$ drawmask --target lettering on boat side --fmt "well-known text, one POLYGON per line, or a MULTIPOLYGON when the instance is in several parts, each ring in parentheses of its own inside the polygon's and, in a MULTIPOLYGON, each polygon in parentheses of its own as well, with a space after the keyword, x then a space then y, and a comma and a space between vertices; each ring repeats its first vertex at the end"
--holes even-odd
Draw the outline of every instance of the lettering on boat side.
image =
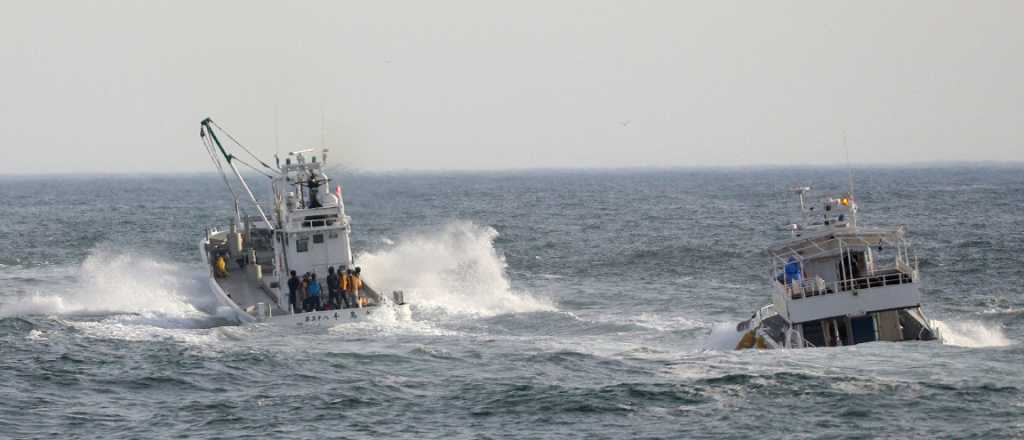
MULTIPOLYGON (((318 314, 314 313, 311 315, 304 316, 304 320, 296 324, 301 325, 303 324, 303 322, 307 323, 319 321, 324 320, 331 320, 331 314, 318 314)), ((358 311, 352 310, 354 311, 350 311, 350 318, 354 319, 358 319, 358 311)), ((343 319, 340 314, 336 310, 333 314, 333 319, 336 320, 343 319)), ((367 316, 371 314, 371 310, 365 310, 364 312, 367 316)))

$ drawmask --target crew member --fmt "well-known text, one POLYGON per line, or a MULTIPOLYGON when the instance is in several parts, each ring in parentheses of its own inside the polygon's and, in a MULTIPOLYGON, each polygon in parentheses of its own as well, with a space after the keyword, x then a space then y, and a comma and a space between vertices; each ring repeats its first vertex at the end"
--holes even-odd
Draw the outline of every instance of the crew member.
POLYGON ((354 289, 353 271, 352 269, 348 269, 345 276, 346 282, 345 290, 346 294, 346 303, 348 307, 356 307, 357 305, 354 289))
POLYGON ((300 285, 299 292, 299 298, 298 298, 302 305, 303 312, 308 312, 309 310, 310 302, 308 293, 309 279, 309 274, 307 271, 302 278, 300 285))
POLYGON ((309 203, 309 208, 311 209, 323 207, 318 197, 320 183, 315 175, 311 169, 310 174, 310 179, 308 183, 309 203))
POLYGON ((317 281, 315 272, 310 275, 309 284, 307 290, 310 296, 311 306, 313 310, 321 310, 321 284, 317 281))
POLYGON ((333 310, 339 308, 340 301, 339 284, 339 278, 333 266, 328 268, 328 275, 326 279, 327 287, 329 295, 328 302, 333 310))
POLYGON ((344 307, 347 308, 351 307, 349 298, 347 293, 349 284, 349 275, 351 271, 343 266, 338 269, 339 281, 339 295, 344 303, 344 307))
POLYGON ((221 278, 225 278, 230 274, 228 274, 226 262, 223 254, 218 256, 215 262, 215 276, 221 278))
POLYGON ((360 291, 363 286, 360 276, 361 271, 360 267, 356 267, 350 279, 350 289, 353 295, 356 305, 361 308, 364 304, 363 298, 360 295, 360 291))
POLYGON ((290 273, 291 276, 288 281, 289 297, 289 305, 291 313, 295 313, 300 311, 297 306, 297 292, 301 284, 300 280, 297 276, 296 271, 292 270, 290 273))

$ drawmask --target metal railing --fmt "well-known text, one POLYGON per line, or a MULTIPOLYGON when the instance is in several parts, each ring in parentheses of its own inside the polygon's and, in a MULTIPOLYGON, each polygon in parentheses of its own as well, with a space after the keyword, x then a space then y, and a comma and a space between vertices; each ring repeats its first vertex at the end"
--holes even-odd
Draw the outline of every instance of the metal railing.
POLYGON ((908 270, 910 266, 898 264, 892 267, 880 270, 866 276, 850 279, 827 282, 820 278, 799 281, 795 282, 791 281, 787 283, 775 280, 776 285, 793 299, 798 299, 850 291, 912 283, 917 279, 915 270, 908 270))

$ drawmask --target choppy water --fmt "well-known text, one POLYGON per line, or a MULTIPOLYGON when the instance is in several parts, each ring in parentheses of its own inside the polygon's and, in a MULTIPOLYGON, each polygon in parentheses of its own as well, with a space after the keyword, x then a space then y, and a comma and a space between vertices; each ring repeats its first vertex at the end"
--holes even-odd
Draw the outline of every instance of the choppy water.
POLYGON ((925 311, 944 331, 945 343, 875 343, 842 348, 766 352, 721 350, 715 330, 731 326, 768 300, 762 248, 781 237, 796 209, 783 189, 798 183, 841 191, 846 171, 781 170, 625 172, 557 172, 432 175, 354 175, 341 178, 355 226, 355 249, 369 281, 384 289, 403 289, 414 308, 411 321, 383 315, 373 322, 303 330, 231 325, 211 313, 212 301, 204 287, 195 244, 206 226, 223 224, 230 214, 218 179, 212 176, 0 178, 0 423, 0 437, 25 438, 507 438, 658 438, 893 437, 999 438, 1024 436, 1024 256, 1024 169, 946 168, 857 170, 862 223, 907 223, 925 278, 925 311))

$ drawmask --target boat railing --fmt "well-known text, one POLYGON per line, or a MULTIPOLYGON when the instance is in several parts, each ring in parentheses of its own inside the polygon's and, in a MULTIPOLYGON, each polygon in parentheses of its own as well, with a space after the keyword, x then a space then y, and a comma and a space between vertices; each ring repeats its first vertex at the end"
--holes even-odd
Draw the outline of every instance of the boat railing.
POLYGON ((791 329, 787 331, 787 341, 788 347, 793 348, 795 347, 800 348, 812 348, 816 347, 814 344, 807 340, 803 337, 802 332, 791 329))
POLYGON ((301 216, 301 220, 292 220, 293 225, 297 224, 300 227, 306 229, 332 227, 340 223, 344 224, 345 218, 339 215, 335 209, 317 209, 307 213, 298 214, 294 213, 292 215, 297 217, 301 216))
POLYGON ((319 227, 332 226, 334 223, 334 219, 328 219, 327 216, 320 215, 316 216, 310 216, 300 222, 300 226, 303 228, 315 228, 319 227))
POLYGON ((776 286, 781 289, 793 299, 797 299, 872 288, 883 287, 912 283, 917 280, 917 272, 908 265, 897 262, 898 263, 890 267, 877 269, 866 276, 850 279, 827 282, 819 277, 797 281, 783 282, 775 279, 776 286))
POLYGON ((773 304, 769 304, 758 309, 748 322, 749 323, 748 328, 755 328, 759 326, 763 321, 773 316, 778 315, 778 313, 773 304))

